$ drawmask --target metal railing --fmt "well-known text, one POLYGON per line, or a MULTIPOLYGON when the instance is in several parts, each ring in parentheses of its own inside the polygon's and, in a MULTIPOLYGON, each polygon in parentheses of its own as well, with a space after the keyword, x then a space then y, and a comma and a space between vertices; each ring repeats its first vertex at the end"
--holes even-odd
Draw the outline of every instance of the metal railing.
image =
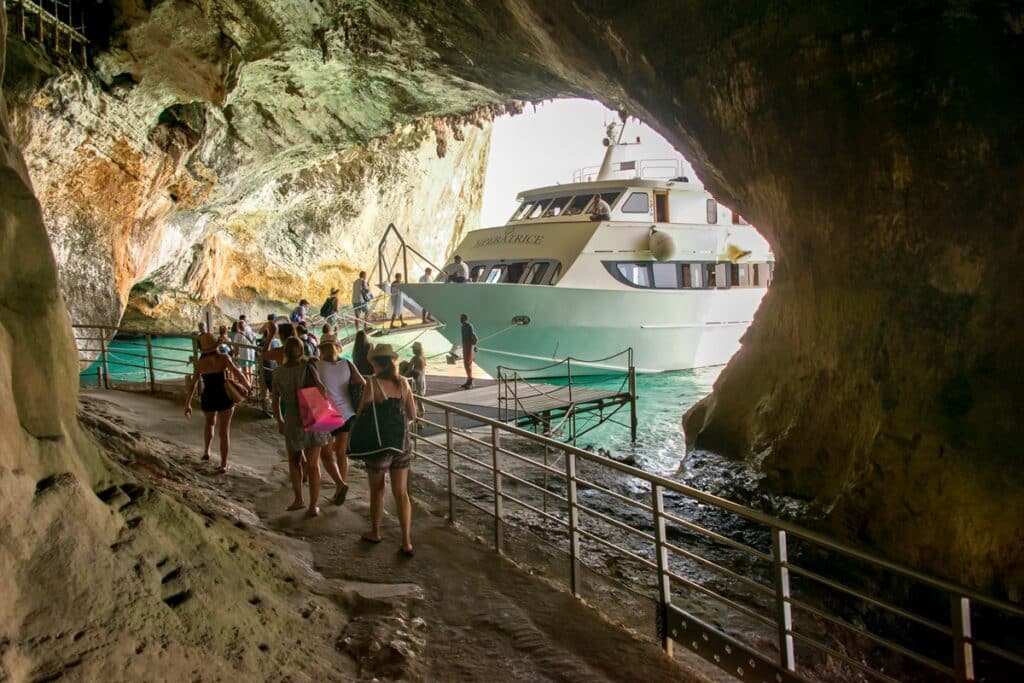
POLYGON ((545 426, 549 436, 561 432, 567 435, 567 441, 575 443, 576 439, 605 422, 610 421, 629 428, 632 442, 636 441, 638 419, 636 407, 637 391, 633 348, 629 348, 601 359, 587 360, 571 357, 532 368, 516 368, 499 365, 496 369, 496 379, 498 383, 498 403, 499 419, 517 424, 524 418, 545 426), (607 374, 595 376, 602 382, 610 375, 625 372, 615 394, 599 407, 599 420, 582 430, 578 429, 577 419, 580 413, 575 409, 574 385, 580 386, 580 367, 589 372, 598 369, 607 374), (531 384, 530 379, 541 377, 548 379, 565 379, 569 406, 557 415, 537 414, 525 405, 523 398, 535 398, 549 389, 531 384), (615 421, 615 413, 629 405, 629 425, 615 421), (561 418, 557 424, 552 422, 552 417, 561 418), (528 387, 529 391, 520 392, 520 387, 528 387), (605 406, 611 410, 607 416, 604 411, 605 406), (574 380, 573 365, 577 368, 574 380))
MULTIPOLYGON (((639 179, 662 180, 669 180, 683 176, 687 173, 687 169, 683 161, 673 158, 651 158, 617 162, 613 164, 611 169, 612 179, 619 180, 639 179)), ((596 179, 600 170, 600 164, 576 169, 573 174, 572 183, 592 182, 596 179)))
MULTIPOLYGON (((568 589, 578 598, 586 588, 583 569, 611 580, 608 565, 631 578, 625 590, 651 600, 660 644, 671 654, 675 643, 688 648, 744 681, 864 680, 1024 680, 1024 607, 933 576, 799 526, 680 483, 555 440, 424 397, 427 414, 417 419, 413 455, 432 466, 447 502, 449 520, 481 520, 491 528, 495 550, 505 553, 507 528, 524 529, 568 554, 568 589), (471 429, 454 427, 455 416, 474 425, 471 429), (441 431, 424 437, 427 426, 441 431)), ((604 608, 615 607, 612 592, 595 589, 587 600, 604 608)))
MULTIPOLYGON (((93 387, 91 378, 95 375, 95 387, 102 389, 119 388, 152 392, 185 390, 189 379, 194 373, 193 360, 199 356, 198 335, 127 330, 112 326, 72 325, 80 363, 80 385, 93 387), (144 340, 144 345, 130 343, 144 340)), ((241 369, 250 373, 253 388, 247 400, 251 404, 265 409, 265 398, 268 392, 264 379, 261 346, 231 343, 234 350, 252 350, 254 358, 251 368, 240 365, 241 369)))
POLYGON ((20 37, 24 41, 30 41, 41 45, 56 56, 67 56, 78 60, 84 65, 87 60, 87 47, 89 42, 85 35, 85 13, 83 4, 77 0, 3 0, 3 9, 11 15, 9 32, 20 37))

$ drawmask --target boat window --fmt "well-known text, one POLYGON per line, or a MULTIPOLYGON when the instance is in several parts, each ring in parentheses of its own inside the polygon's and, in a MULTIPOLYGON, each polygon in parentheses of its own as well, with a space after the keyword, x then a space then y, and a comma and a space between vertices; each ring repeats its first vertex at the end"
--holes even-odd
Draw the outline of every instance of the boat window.
POLYGON ((549 263, 543 262, 536 262, 531 264, 522 281, 525 284, 537 285, 542 284, 544 276, 548 268, 549 263))
POLYGON ((533 201, 524 201, 516 210, 510 219, 510 221, 523 220, 533 206, 533 201))
POLYGON ((561 274, 562 268, 561 263, 556 263, 549 281, 548 284, 553 285, 557 284, 561 274))
POLYGON ((654 288, 679 288, 679 271, 678 264, 674 263, 652 263, 653 277, 654 288))
POLYGON ((720 263, 713 266, 715 273, 715 286, 718 288, 730 288, 730 268, 731 264, 727 263, 720 263))
POLYGON ((650 198, 648 193, 644 192, 632 192, 623 204, 620 210, 624 213, 631 213, 646 214, 650 212, 650 198))
MULTIPOLYGON (((601 198, 611 207, 614 207, 615 202, 622 193, 619 191, 613 191, 611 192, 607 192, 599 193, 601 198)), ((587 206, 586 213, 591 214, 593 213, 595 207, 593 202, 590 202, 587 206)), ((589 195, 587 199, 592 199, 593 195, 589 195)))
POLYGON ((592 197, 588 194, 581 194, 575 196, 569 204, 565 208, 562 213, 562 215, 577 215, 581 213, 589 203, 592 197))
POLYGON ((483 275, 487 270, 488 266, 486 264, 482 264, 473 267, 470 272, 469 280, 472 282, 478 282, 482 279, 483 275))
POLYGON ((488 272, 486 279, 486 283, 494 283, 500 281, 501 278, 505 271, 505 265, 496 265, 488 272))
POLYGON ((708 224, 718 224, 718 208, 717 201, 710 197, 706 202, 706 220, 708 224))
POLYGON ((512 283, 519 283, 525 271, 528 262, 515 262, 507 265, 506 270, 506 275, 501 280, 501 282, 512 283))
POLYGON ((617 265, 620 273, 629 283, 639 287, 650 287, 650 272, 647 263, 619 263, 617 265))
POLYGON ((702 264, 702 279, 704 287, 708 288, 712 288, 716 287, 717 277, 715 264, 702 264))
POLYGON ((543 199, 537 201, 533 208, 530 212, 528 216, 529 219, 533 219, 538 218, 542 216, 546 207, 551 201, 550 199, 543 199))
POLYGON ((556 197, 549 205, 543 215, 544 217, 557 216, 561 215, 565 207, 569 202, 572 197, 570 196, 556 197))
POLYGON ((655 222, 669 222, 669 205, 667 192, 662 192, 656 191, 654 196, 655 212, 655 222))
POLYGON ((682 274, 681 283, 681 288, 691 288, 697 286, 693 282, 693 271, 696 269, 692 269, 691 264, 685 263, 687 264, 682 264, 681 269, 682 274))

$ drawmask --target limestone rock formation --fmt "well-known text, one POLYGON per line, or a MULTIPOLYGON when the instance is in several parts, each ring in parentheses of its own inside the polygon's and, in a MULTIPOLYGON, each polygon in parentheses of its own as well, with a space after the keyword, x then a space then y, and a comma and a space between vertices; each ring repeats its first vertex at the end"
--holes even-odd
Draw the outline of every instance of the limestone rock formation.
MULTIPOLYGON (((208 207, 242 206, 251 193, 286 181, 316 188, 315 168, 331 183, 336 156, 427 117, 445 117, 501 102, 587 93, 649 122, 688 155, 708 188, 765 232, 780 262, 776 280, 738 354, 708 398, 685 420, 689 442, 743 458, 765 471, 767 487, 820 500, 830 512, 824 522, 854 541, 959 580, 1015 594, 1024 581, 1021 367, 1021 198, 1024 176, 1024 95, 1015 78, 1021 69, 1024 16, 1012 2, 783 3, 699 2, 687 3, 523 2, 256 2, 120 3, 110 49, 96 59, 103 88, 96 91, 65 77, 43 87, 54 119, 78 106, 83 117, 146 122, 140 130, 113 133, 92 159, 84 147, 80 168, 104 168, 71 181, 69 189, 117 215, 123 265, 164 249, 151 226, 199 214, 171 231, 185 253, 197 244, 198 261, 178 264, 202 283, 226 245, 246 244, 231 230, 204 232, 208 207), (103 194, 124 184, 124 195, 103 194)), ((53 242, 60 255, 83 251, 93 224, 84 219, 53 242)), ((119 264, 88 269, 77 278, 118 278, 119 264)), ((51 269, 34 275, 51 297, 51 269)), ((19 370, 14 388, 32 383, 19 370)))

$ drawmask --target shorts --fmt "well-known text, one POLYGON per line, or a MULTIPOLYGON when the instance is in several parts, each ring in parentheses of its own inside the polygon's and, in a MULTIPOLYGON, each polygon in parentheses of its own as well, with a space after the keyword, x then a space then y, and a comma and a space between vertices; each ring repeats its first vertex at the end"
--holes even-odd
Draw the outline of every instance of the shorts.
POLYGON ((394 452, 389 452, 388 454, 369 457, 364 460, 365 469, 369 472, 373 472, 382 474, 391 471, 409 468, 411 466, 412 454, 409 452, 402 453, 394 452))
POLYGON ((353 315, 358 315, 361 313, 368 313, 368 305, 365 303, 362 304, 354 305, 353 310, 353 315))
POLYGON ((462 355, 464 364, 468 366, 472 364, 475 358, 474 349, 473 345, 464 345, 462 349, 462 355))
POLYGON ((330 432, 332 436, 337 436, 344 433, 349 433, 351 427, 354 416, 346 421, 343 426, 330 432))

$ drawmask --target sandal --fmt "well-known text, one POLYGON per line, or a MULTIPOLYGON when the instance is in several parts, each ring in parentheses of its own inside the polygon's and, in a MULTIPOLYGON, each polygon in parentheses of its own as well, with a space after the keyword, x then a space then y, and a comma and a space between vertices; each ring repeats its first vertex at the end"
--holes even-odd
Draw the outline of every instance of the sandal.
POLYGON ((343 505, 346 499, 349 488, 348 484, 343 484, 336 493, 332 500, 332 503, 337 506, 343 505))

